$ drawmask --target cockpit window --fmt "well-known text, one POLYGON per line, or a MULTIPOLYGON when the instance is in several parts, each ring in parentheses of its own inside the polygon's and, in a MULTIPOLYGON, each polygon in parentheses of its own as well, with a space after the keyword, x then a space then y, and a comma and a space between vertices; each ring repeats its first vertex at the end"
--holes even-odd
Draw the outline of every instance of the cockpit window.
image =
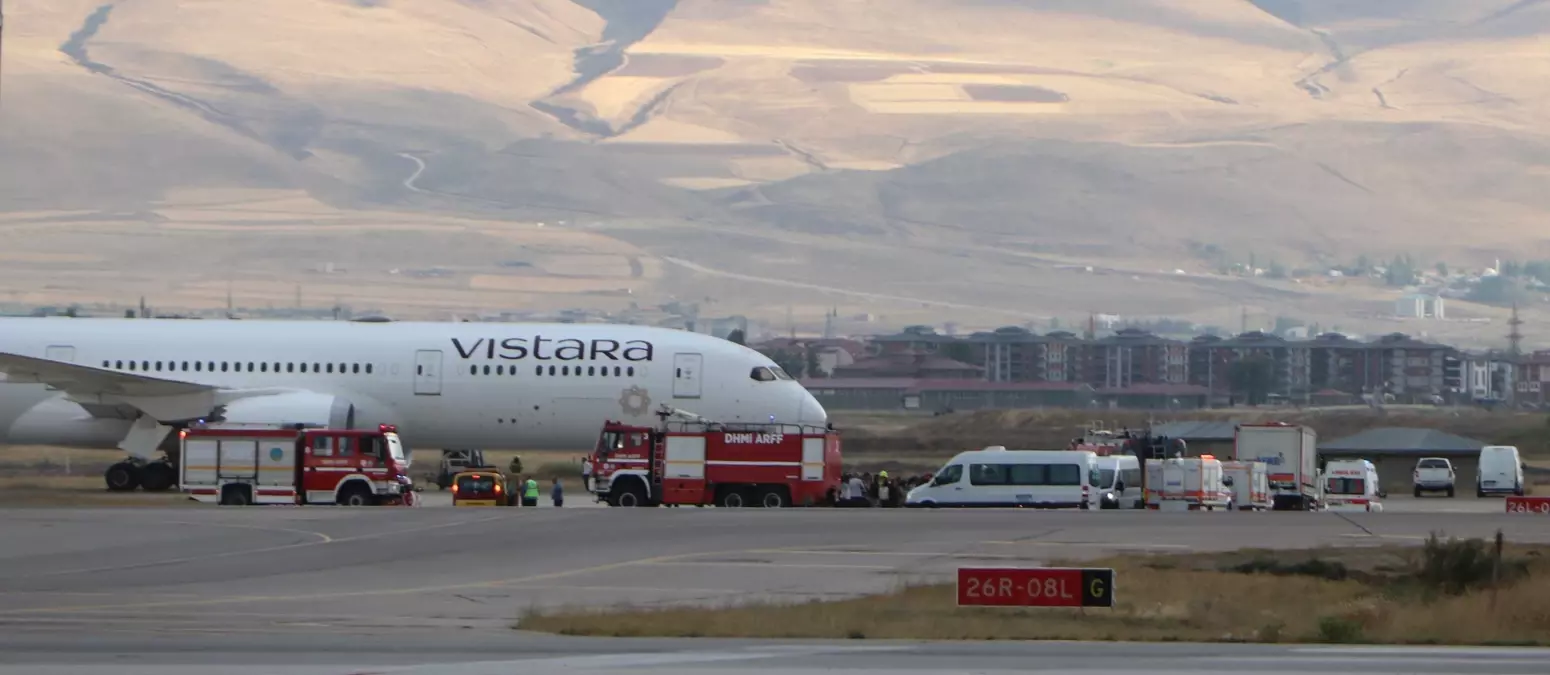
POLYGON ((765 367, 755 367, 751 373, 751 378, 756 381, 762 382, 775 381, 777 377, 772 369, 765 367))
POLYGON ((771 368, 777 378, 783 380, 795 380, 781 368, 777 366, 771 368))

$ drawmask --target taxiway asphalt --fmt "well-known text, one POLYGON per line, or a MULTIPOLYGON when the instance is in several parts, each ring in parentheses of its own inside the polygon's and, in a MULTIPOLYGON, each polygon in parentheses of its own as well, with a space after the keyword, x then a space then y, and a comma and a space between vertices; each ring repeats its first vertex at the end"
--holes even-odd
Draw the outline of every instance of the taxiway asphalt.
MULTIPOLYGON (((158 673, 192 658, 221 658, 220 664, 265 668, 219 672, 343 673, 369 666, 384 672, 510 673, 513 659, 539 659, 522 672, 614 672, 641 650, 674 654, 638 662, 630 672, 808 672, 833 667, 855 672, 911 669, 951 652, 966 660, 947 669, 1107 673, 1158 670, 1152 645, 1085 645, 1063 652, 1050 645, 894 645, 881 652, 854 651, 874 643, 801 644, 775 657, 753 654, 774 646, 670 641, 586 641, 526 634, 510 628, 525 610, 533 607, 728 603, 766 598, 827 598, 885 591, 903 582, 946 579, 960 565, 1026 565, 1129 551, 1169 552, 1418 542, 1434 531, 1457 536, 1489 536, 1500 528, 1511 541, 1550 542, 1550 518, 1488 511, 1455 513, 1464 502, 1418 500, 1406 509, 1377 514, 1089 512, 823 509, 782 510, 537 508, 497 509, 408 508, 0 509, 0 673, 91 672, 87 667, 143 665, 158 673), (384 665, 439 664, 432 670, 386 671, 384 665), (592 655, 624 653, 612 662, 592 655), (449 670, 447 660, 474 664, 449 670)), ((1521 671, 1515 656, 1419 657, 1386 651, 1359 665, 1351 657, 1271 651, 1178 666, 1192 672, 1501 672, 1543 672, 1544 655, 1521 671)), ((1234 648, 1198 647, 1214 655, 1234 648)))

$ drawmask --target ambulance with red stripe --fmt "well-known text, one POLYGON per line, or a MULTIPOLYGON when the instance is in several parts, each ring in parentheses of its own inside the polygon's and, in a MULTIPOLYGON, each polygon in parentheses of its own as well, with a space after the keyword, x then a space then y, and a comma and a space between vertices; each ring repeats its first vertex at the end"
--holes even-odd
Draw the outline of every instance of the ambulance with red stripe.
POLYGON ((1370 460, 1332 460, 1327 462, 1320 483, 1321 492, 1320 503, 1324 510, 1335 511, 1379 512, 1383 510, 1382 500, 1387 494, 1381 487, 1375 465, 1370 460))
POLYGON ((297 425, 286 427, 193 427, 180 431, 180 487, 195 500, 230 505, 273 504, 414 505, 415 499, 405 447, 392 425, 382 425, 375 429, 325 429, 297 425))
POLYGON ((687 505, 737 507, 752 506, 772 508, 832 504, 838 494, 841 472, 840 438, 830 428, 791 424, 724 424, 705 420, 681 411, 666 409, 658 413, 664 420, 658 429, 610 421, 604 424, 596 450, 584 460, 583 469, 589 491, 611 506, 631 507, 687 505), (674 415, 689 417, 687 421, 669 421, 674 415))

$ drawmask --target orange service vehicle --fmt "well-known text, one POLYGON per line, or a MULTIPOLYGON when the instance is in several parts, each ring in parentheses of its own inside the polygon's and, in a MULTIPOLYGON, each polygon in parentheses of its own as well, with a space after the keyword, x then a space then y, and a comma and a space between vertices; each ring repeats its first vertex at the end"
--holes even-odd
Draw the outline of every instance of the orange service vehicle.
POLYGON ((504 475, 493 468, 471 469, 452 476, 451 486, 453 506, 473 507, 478 506, 511 506, 515 504, 515 497, 504 475))

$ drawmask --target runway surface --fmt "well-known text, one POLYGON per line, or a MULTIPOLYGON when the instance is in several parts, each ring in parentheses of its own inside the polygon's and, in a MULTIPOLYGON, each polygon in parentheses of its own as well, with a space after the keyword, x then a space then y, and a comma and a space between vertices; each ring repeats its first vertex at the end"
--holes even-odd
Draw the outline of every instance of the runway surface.
POLYGON ((1221 675, 1249 673, 1260 675, 1482 675, 1542 675, 1550 650, 1491 648, 1403 648, 1109 643, 1020 643, 764 642, 708 640, 598 640, 513 633, 501 636, 486 633, 429 637, 409 634, 368 634, 348 637, 308 634, 237 639, 218 636, 199 638, 157 636, 147 639, 118 636, 81 645, 64 638, 45 641, 23 635, 0 636, 0 672, 9 675, 200 675, 215 672, 237 675, 363 675, 391 673, 409 675, 552 675, 814 675, 837 672, 871 675, 907 673, 998 675, 1121 675, 1221 675), (59 652, 73 655, 66 664, 55 661, 59 652))
POLYGON ((0 673, 210 672, 209 664, 265 667, 239 673, 512 672, 513 660, 527 660, 522 672, 584 673, 655 672, 816 672, 825 668, 997 672, 1158 672, 1158 649, 1195 649, 1202 660, 1166 664, 1183 672, 1450 672, 1540 673, 1549 651, 1528 658, 1499 650, 1476 656, 1409 656, 1410 652, 1349 653, 1180 645, 898 645, 850 642, 792 645, 682 641, 581 640, 532 635, 510 629, 525 610, 540 606, 714 604, 765 598, 831 598, 886 591, 902 582, 946 579, 959 565, 1027 565, 1128 551, 1230 550, 1250 546, 1278 548, 1419 542, 1433 530, 1459 536, 1490 536, 1500 527, 1512 541, 1550 542, 1550 518, 1500 513, 1501 504, 1421 500, 1382 514, 1071 512, 1014 511, 621 509, 591 508, 486 509, 416 508, 2 509, 0 521, 0 673), (386 670, 382 667, 435 664, 435 670, 386 670), (1467 503, 1479 512, 1450 513, 1467 503), (452 670, 447 661, 473 664, 452 670))

